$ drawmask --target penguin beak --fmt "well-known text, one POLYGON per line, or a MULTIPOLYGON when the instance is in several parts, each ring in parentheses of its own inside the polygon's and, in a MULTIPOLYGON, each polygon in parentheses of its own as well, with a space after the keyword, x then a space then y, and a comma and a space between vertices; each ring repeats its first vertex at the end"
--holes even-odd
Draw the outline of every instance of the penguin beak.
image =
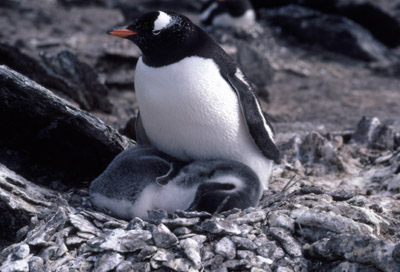
POLYGON ((108 34, 113 36, 125 38, 131 36, 138 34, 137 32, 129 29, 123 28, 113 28, 109 30, 108 29, 107 34, 108 34))

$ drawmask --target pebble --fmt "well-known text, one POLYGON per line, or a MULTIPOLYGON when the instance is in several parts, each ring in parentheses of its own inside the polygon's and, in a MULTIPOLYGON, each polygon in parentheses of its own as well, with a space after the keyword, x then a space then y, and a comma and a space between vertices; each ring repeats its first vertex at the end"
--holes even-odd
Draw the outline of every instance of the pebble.
POLYGON ((164 224, 160 224, 155 227, 153 227, 152 233, 154 242, 157 247, 167 248, 172 246, 178 243, 178 239, 164 224))
POLYGON ((230 260, 235 258, 236 254, 236 247, 232 240, 227 237, 225 237, 216 243, 215 248, 215 252, 220 255, 230 260))

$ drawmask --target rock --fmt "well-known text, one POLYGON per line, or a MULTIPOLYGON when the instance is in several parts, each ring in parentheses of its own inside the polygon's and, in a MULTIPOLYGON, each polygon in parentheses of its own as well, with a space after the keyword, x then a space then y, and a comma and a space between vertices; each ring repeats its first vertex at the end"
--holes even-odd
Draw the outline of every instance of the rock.
POLYGON ((76 184, 82 184, 82 182, 91 180, 102 172, 115 155, 134 144, 132 141, 122 136, 116 131, 96 118, 75 108, 65 101, 55 96, 51 92, 20 74, 4 66, 0 66, 0 123, 9 130, 0 135, 0 160, 12 170, 16 170, 32 181, 47 184, 54 180, 61 179, 65 185, 76 184))
POLYGON ((27 261, 25 260, 18 260, 16 261, 3 263, 1 267, 0 265, 0 270, 3 272, 29 272, 29 265, 27 261))
POLYGON ((303 7, 295 5, 289 5, 281 8, 265 11, 261 13, 262 18, 282 28, 282 30, 291 35, 296 37, 300 40, 306 42, 320 45, 326 49, 358 59, 366 61, 382 61, 387 59, 388 51, 384 45, 374 39, 370 33, 359 25, 344 17, 336 15, 325 14, 303 7))
POLYGON ((123 261, 119 263, 115 270, 117 272, 130 272, 134 270, 133 265, 131 262, 127 261, 123 261))
POLYGON ((391 127, 381 123, 379 119, 375 117, 371 118, 363 117, 357 126, 357 130, 354 133, 352 137, 352 141, 366 144, 373 148, 384 150, 391 150, 394 148, 395 140, 395 135, 391 127))
POLYGON ((145 230, 130 230, 126 231, 121 229, 113 229, 115 230, 105 232, 101 236, 93 238, 87 242, 88 249, 89 251, 100 252, 104 251, 111 250, 121 253, 134 252, 146 246, 146 241, 151 240, 152 236, 150 232, 145 230))
POLYGON ((380 8, 378 3, 373 1, 369 2, 358 1, 352 2, 342 0, 337 2, 335 13, 339 14, 348 18, 359 24, 365 28, 377 39, 384 44, 389 47, 395 47, 400 45, 400 23, 393 17, 380 8))
POLYGON ((165 263, 164 266, 173 270, 173 271, 184 272, 188 271, 189 272, 198 271, 191 268, 192 264, 189 260, 182 258, 176 258, 165 263))
POLYGON ((44 271, 44 262, 42 258, 35 256, 34 256, 30 259, 29 264, 29 271, 32 272, 40 272, 44 271))
POLYGON ((104 254, 99 258, 98 259, 95 264, 95 271, 104 272, 111 271, 117 267, 124 259, 119 253, 113 252, 108 252, 104 254))
POLYGON ((142 248, 137 257, 138 257, 139 260, 143 260, 150 259, 157 251, 157 247, 153 246, 146 246, 142 248))
POLYGON ((84 110, 100 110, 107 113, 111 113, 112 109, 112 104, 108 101, 107 96, 109 92, 108 88, 103 84, 101 83, 95 70, 87 64, 78 60, 77 56, 68 51, 63 51, 54 56, 44 55, 41 56, 44 62, 55 74, 63 79, 68 85, 69 92, 66 94, 79 104, 84 110))
POLYGON ((77 214, 70 214, 69 217, 71 224, 81 231, 84 232, 90 233, 95 235, 99 235, 100 232, 99 231, 94 225, 87 220, 81 215, 77 214))
POLYGON ((255 243, 249 239, 244 237, 234 236, 232 236, 231 239, 235 244, 237 248, 247 249, 248 250, 253 250, 253 251, 257 249, 257 247, 255 243))
POLYGON ((200 248, 199 243, 194 240, 190 238, 186 238, 188 239, 183 240, 180 242, 180 246, 183 248, 186 255, 192 262, 194 266, 195 269, 201 269, 202 265, 201 261, 200 248))
POLYGON ((270 226, 273 227, 278 227, 286 229, 293 233, 294 231, 295 226, 295 222, 293 219, 286 215, 278 212, 272 212, 269 218, 270 226))
POLYGON ((65 208, 60 207, 57 213, 51 216, 47 221, 42 223, 38 228, 28 232, 26 240, 30 246, 50 246, 53 244, 50 238, 55 234, 58 229, 62 228, 66 223, 68 219, 67 217, 65 208))
POLYGON ((158 247, 167 248, 172 246, 178 243, 178 239, 164 224, 160 224, 153 228, 152 233, 155 244, 158 247))
POLYGON ((301 247, 297 241, 293 238, 287 230, 281 228, 271 227, 269 230, 269 234, 278 241, 289 255, 293 257, 298 257, 302 256, 302 252, 301 247))
POLYGON ((167 211, 163 210, 149 210, 151 211, 147 211, 148 215, 148 221, 151 223, 156 224, 160 224, 162 219, 167 218, 168 218, 168 214, 167 211))
POLYGON ((110 113, 112 109, 112 105, 107 98, 109 91, 106 86, 99 81, 98 76, 94 69, 87 64, 79 61, 77 57, 70 52, 66 51, 61 52, 57 55, 52 57, 45 55, 41 56, 44 62, 40 62, 36 59, 20 51, 18 48, 4 42, 0 42, 0 64, 6 65, 35 81, 47 88, 60 94, 63 94, 77 103, 85 110, 98 110, 110 113))
POLYGON ((191 226, 196 224, 201 220, 198 218, 176 218, 172 219, 162 219, 161 222, 165 225, 169 227, 174 227, 191 226))
POLYGON ((28 245, 26 244, 22 244, 13 249, 11 255, 13 260, 20 260, 26 258, 30 253, 30 249, 28 245))
POLYGON ((267 88, 267 86, 273 81, 274 72, 268 60, 256 49, 252 47, 245 43, 241 43, 238 47, 237 57, 237 61, 244 73, 248 78, 251 83, 256 85, 255 92, 256 90, 257 95, 267 100, 268 101, 269 94, 267 88))
POLYGON ((218 220, 219 221, 209 220, 208 221, 204 221, 201 225, 201 230, 206 231, 214 234, 221 233, 238 235, 242 233, 240 229, 235 223, 226 221, 218 220))
POLYGON ((365 235, 351 235, 343 234, 324 239, 314 243, 306 251, 306 253, 313 257, 319 256, 319 258, 324 258, 331 261, 342 260, 368 265, 373 265, 374 267, 383 271, 391 272, 398 271, 400 267, 400 263, 393 260, 392 253, 395 246, 389 242, 385 242, 365 235))
POLYGON ((236 255, 236 247, 234 243, 227 237, 225 237, 216 243, 215 248, 215 253, 218 254, 219 254, 229 260, 234 259, 236 255))
POLYGON ((166 263, 173 260, 174 258, 174 254, 171 252, 164 249, 160 248, 155 255, 151 258, 150 263, 152 268, 155 269, 159 269, 163 263, 166 263))

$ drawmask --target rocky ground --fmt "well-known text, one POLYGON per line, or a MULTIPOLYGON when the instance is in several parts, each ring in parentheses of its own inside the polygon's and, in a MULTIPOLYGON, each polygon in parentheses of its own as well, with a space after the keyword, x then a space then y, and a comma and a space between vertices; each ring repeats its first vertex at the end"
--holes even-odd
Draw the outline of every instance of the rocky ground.
MULTIPOLYGON (((137 1, 7 0, 0 2, 0 122, 3 129, 0 138, 0 271, 171 271, 376 271, 400 271, 400 106, 400 46, 396 38, 400 6, 400 1, 373 1, 375 9, 360 1, 332 1, 322 6, 315 1, 271 1, 267 9, 259 10, 259 24, 246 33, 227 30, 210 30, 211 35, 238 61, 257 88, 263 109, 273 119, 282 158, 275 167, 269 191, 265 192, 260 206, 243 211, 235 210, 221 214, 191 213, 178 211, 170 216, 162 211, 151 212, 149 222, 136 219, 128 222, 116 219, 93 209, 88 198, 87 186, 119 152, 133 145, 131 124, 137 109, 133 87, 134 65, 140 53, 130 42, 104 35, 108 28, 123 23, 139 9, 158 7, 179 10, 198 21, 198 1, 146 1, 146 5, 134 5, 137 1), (358 12, 374 20, 377 30, 361 19, 358 12)), ((264 1, 253 1, 258 8, 264 5, 264 1)))

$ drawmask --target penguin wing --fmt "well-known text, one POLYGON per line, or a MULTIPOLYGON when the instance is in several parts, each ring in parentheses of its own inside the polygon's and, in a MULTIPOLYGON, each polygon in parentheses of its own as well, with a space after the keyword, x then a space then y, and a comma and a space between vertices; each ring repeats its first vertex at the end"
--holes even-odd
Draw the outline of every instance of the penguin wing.
POLYGON ((135 128, 136 140, 137 144, 142 145, 151 145, 150 141, 147 135, 143 126, 142 119, 141 121, 140 111, 138 111, 138 112, 135 123, 135 128))
POLYGON ((256 97, 253 92, 252 88, 241 71, 237 68, 234 74, 227 72, 222 74, 237 94, 241 107, 241 109, 250 133, 256 144, 266 158, 276 161, 279 161, 279 151, 273 139, 274 135, 273 129, 268 119, 265 118, 256 97))

